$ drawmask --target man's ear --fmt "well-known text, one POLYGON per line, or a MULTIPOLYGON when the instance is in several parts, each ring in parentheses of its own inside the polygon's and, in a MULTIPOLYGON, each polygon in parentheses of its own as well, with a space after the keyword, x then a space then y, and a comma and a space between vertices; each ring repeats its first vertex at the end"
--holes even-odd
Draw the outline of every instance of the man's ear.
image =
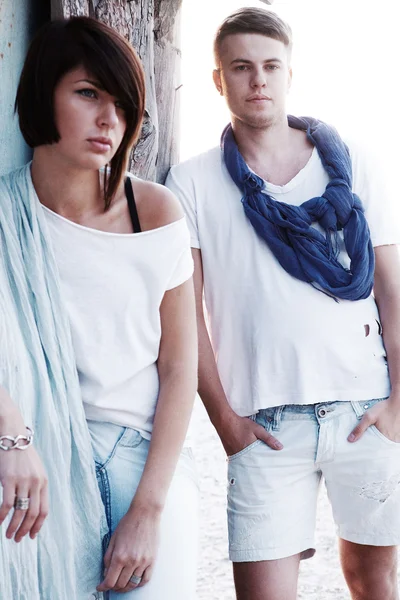
POLYGON ((213 80, 216 88, 220 95, 223 95, 223 90, 222 86, 220 73, 220 69, 214 69, 213 72, 213 80))
POLYGON ((288 93, 290 89, 292 84, 292 78, 293 76, 292 69, 290 66, 289 70, 288 81, 287 91, 288 93))

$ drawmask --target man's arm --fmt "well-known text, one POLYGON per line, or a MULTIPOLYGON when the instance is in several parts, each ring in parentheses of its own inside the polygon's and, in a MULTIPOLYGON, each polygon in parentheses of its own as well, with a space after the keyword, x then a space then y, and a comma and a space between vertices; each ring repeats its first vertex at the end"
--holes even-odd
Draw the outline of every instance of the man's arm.
POLYGON ((220 380, 213 351, 205 322, 203 307, 203 274, 201 253, 199 249, 191 248, 194 262, 194 279, 199 349, 198 384, 198 391, 207 411, 211 421, 215 427, 228 456, 235 454, 255 441, 260 439, 273 449, 278 450, 282 448, 280 442, 259 425, 246 417, 240 417, 233 411, 228 402, 220 380))
POLYGON ((395 245, 381 246, 375 249, 376 261, 374 289, 375 297, 379 312, 382 328, 384 343, 387 355, 391 385, 391 396, 394 400, 399 401, 399 410, 400 408, 400 256, 399 247, 395 245))
POLYGON ((400 256, 399 247, 395 245, 388 245, 375 248, 376 265, 375 269, 374 292, 382 326, 383 338, 387 356, 391 386, 391 393, 387 402, 377 404, 367 411, 356 428, 349 437, 349 441, 357 441, 370 425, 374 425, 388 438, 396 442, 400 442, 400 256))

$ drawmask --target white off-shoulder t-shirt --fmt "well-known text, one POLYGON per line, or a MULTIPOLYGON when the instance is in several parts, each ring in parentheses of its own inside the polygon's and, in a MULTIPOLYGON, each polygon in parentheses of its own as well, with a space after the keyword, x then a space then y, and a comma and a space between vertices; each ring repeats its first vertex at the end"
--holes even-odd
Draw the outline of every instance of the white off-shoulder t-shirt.
POLYGON ((165 292, 181 284, 190 278, 193 272, 189 233, 185 218, 159 228, 132 234, 109 233, 81 226, 43 207, 53 244, 60 275, 62 292, 69 318, 86 416, 90 420, 105 421, 136 429, 148 440, 151 436, 152 426, 159 390, 159 378, 156 364, 161 337, 160 306, 165 292))
MULTIPOLYGON (((204 279, 204 293, 209 322, 211 339, 222 384, 230 405, 241 416, 251 415, 260 409, 284 404, 307 404, 334 401, 359 401, 387 396, 391 390, 377 307, 373 295, 366 299, 354 302, 344 300, 336 301, 304 282, 294 278, 283 269, 265 242, 257 234, 245 214, 241 200, 242 194, 227 172, 220 148, 215 148, 171 169, 166 184, 179 198, 188 218, 192 247, 201 249, 204 279)), ((400 226, 394 199, 387 192, 377 164, 352 144, 350 148, 353 171, 353 189, 363 203, 374 246, 400 243, 400 226)), ((296 206, 324 192, 329 179, 315 148, 306 166, 288 184, 280 186, 265 182, 265 191, 277 200, 296 206)), ((341 235, 341 262, 349 264, 341 235)))

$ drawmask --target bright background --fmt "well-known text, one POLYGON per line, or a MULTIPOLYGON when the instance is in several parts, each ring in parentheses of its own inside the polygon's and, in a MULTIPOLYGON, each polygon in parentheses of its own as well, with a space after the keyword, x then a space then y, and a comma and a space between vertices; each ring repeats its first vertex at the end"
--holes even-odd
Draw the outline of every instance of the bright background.
POLYGON ((293 29, 294 44, 292 65, 294 77, 288 103, 289 112, 299 115, 310 115, 330 122, 347 138, 359 141, 379 157, 384 164, 388 178, 393 182, 400 157, 398 147, 400 120, 397 115, 399 91, 399 31, 398 2, 394 0, 336 0, 275 0, 270 8, 261 1, 247 2, 236 0, 183 0, 182 47, 181 159, 185 159, 219 143, 220 132, 229 119, 224 100, 217 93, 212 82, 213 57, 212 44, 215 31, 222 20, 235 9, 244 6, 258 6, 273 10, 289 23, 293 29))

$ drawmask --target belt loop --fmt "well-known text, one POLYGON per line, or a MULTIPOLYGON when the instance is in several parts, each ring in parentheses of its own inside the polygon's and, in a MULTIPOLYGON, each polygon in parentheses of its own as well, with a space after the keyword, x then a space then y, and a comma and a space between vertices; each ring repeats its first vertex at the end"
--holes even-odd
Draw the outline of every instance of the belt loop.
POLYGON ((279 406, 274 409, 274 415, 272 429, 275 431, 279 431, 281 422, 281 418, 283 410, 284 410, 284 406, 279 406))
POLYGON ((358 419, 361 419, 365 411, 364 410, 363 406, 364 402, 355 401, 351 401, 351 404, 354 411, 358 419))

